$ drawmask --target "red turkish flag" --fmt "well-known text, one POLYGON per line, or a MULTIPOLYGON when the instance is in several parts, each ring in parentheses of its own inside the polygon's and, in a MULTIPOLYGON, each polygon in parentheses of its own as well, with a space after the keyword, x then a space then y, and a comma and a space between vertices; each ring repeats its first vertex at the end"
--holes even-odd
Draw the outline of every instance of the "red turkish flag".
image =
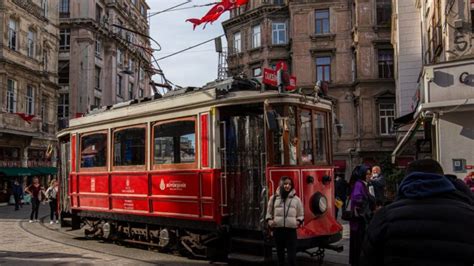
POLYGON ((36 115, 28 115, 24 113, 15 113, 18 115, 25 121, 30 124, 32 120, 35 116, 36 115))
POLYGON ((234 8, 240 7, 248 2, 248 0, 222 0, 221 2, 213 6, 201 19, 193 18, 188 19, 185 21, 193 23, 193 30, 199 25, 203 23, 208 24, 206 23, 211 23, 218 19, 223 13, 234 8))

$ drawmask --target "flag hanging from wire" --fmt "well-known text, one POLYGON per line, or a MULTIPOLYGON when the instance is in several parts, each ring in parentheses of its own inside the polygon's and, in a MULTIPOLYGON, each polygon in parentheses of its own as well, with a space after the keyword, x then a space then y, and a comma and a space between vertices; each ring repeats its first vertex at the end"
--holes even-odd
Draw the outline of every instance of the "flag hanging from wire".
POLYGON ((247 4, 248 0, 222 0, 222 1, 214 5, 201 19, 195 18, 190 18, 185 21, 193 23, 193 30, 198 26, 203 23, 205 23, 203 29, 207 23, 211 23, 211 24, 215 21, 225 12, 232 9, 237 8, 243 5, 247 4))

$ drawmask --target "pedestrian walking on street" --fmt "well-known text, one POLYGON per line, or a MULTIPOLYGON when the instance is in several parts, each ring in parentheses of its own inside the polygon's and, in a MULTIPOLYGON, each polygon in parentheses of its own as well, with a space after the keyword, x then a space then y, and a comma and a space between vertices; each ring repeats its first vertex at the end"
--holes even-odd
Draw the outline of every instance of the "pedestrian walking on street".
POLYGON ((31 195, 31 201, 32 209, 29 222, 31 223, 34 222, 38 222, 38 215, 40 202, 45 198, 44 193, 44 188, 40 185, 38 177, 34 177, 32 181, 32 184, 25 189, 25 192, 31 195))
POLYGON ((370 168, 364 165, 359 165, 353 170, 350 181, 351 191, 350 199, 351 203, 350 209, 352 213, 352 218, 350 221, 350 236, 349 259, 349 263, 354 266, 358 266, 360 261, 360 256, 362 243, 365 236, 366 230, 374 211, 375 207, 375 198, 369 194, 368 187, 368 182, 372 174, 370 168))
POLYGON ((471 202, 464 192, 457 190, 455 184, 446 177, 441 166, 437 161, 430 159, 424 159, 411 162, 407 168, 405 177, 402 181, 399 188, 397 198, 392 204, 388 205, 377 211, 369 226, 363 246, 361 264, 371 266, 410 265, 451 266, 474 265, 474 232, 473 228, 474 214, 474 208, 471 202))
POLYGON ((289 177, 284 176, 281 179, 279 187, 276 189, 275 193, 269 200, 266 218, 269 227, 273 229, 273 233, 276 244, 278 259, 278 265, 281 266, 285 265, 285 247, 287 251, 288 263, 291 266, 296 265, 296 252, 297 234, 296 229, 303 224, 304 212, 300 198, 296 194, 294 187, 293 180, 289 177))
POLYGON ((20 207, 22 207, 21 201, 23 197, 23 190, 21 185, 18 180, 15 180, 12 186, 12 193, 14 198, 15 206, 15 211, 18 211, 20 207))
POLYGON ((50 183, 50 185, 46 191, 46 195, 49 202, 50 210, 50 224, 57 223, 58 223, 58 214, 57 203, 58 187, 58 183, 56 179, 52 179, 50 183))
POLYGON ((376 202, 376 205, 378 208, 384 205, 385 201, 385 189, 386 183, 384 175, 381 172, 381 167, 376 165, 372 167, 372 175, 370 179, 370 184, 373 186, 374 190, 374 194, 376 202))
MULTIPOLYGON (((344 175, 338 174, 335 181, 335 195, 336 199, 338 199, 343 202, 342 203, 341 209, 344 210, 346 209, 346 205, 347 197, 350 191, 349 190, 349 186, 347 181, 345 180, 344 175)), ((336 207, 335 214, 335 218, 337 219, 339 208, 336 207)))

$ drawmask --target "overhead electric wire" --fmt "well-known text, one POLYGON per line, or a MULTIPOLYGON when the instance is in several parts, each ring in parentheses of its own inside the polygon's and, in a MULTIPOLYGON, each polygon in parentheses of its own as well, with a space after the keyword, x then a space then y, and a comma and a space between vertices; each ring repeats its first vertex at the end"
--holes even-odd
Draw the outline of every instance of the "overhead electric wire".
POLYGON ((222 34, 218 36, 205 41, 192 46, 186 48, 179 51, 173 53, 169 55, 158 58, 156 61, 159 61, 165 59, 183 52, 189 50, 207 43, 213 41, 217 38, 219 38, 225 36, 225 34, 222 34))

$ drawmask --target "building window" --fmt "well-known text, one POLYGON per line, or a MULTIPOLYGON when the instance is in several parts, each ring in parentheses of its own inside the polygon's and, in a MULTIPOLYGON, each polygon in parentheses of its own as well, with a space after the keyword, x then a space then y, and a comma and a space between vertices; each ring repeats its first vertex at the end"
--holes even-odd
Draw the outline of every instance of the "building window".
POLYGON ((69 84, 69 61, 59 61, 58 64, 58 83, 61 84, 69 84))
POLYGON ((43 11, 43 15, 44 17, 48 17, 48 1, 46 0, 42 0, 41 5, 43 11))
POLYGON ((95 55, 98 57, 100 57, 102 49, 102 43, 101 39, 97 38, 95 44, 95 55))
POLYGON ((252 28, 252 48, 257 48, 261 46, 261 26, 259 25, 257 25, 252 28))
POLYGON ((47 95, 43 94, 41 100, 41 119, 43 123, 45 123, 47 119, 47 108, 46 110, 47 100, 48 99, 47 95))
POLYGON ((273 4, 277 5, 281 5, 284 4, 284 0, 273 0, 273 4))
POLYGON ((123 51, 121 49, 117 49, 117 63, 119 67, 122 67, 123 65, 123 51))
POLYGON ((27 53, 29 57, 34 57, 35 55, 35 50, 36 34, 34 31, 30 30, 29 29, 27 37, 28 39, 27 49, 27 53))
POLYGON ((17 37, 18 23, 16 20, 12 19, 9 20, 8 39, 8 47, 11 49, 16 51, 17 49, 17 44, 18 42, 17 37))
POLYGON ((233 37, 234 41, 233 45, 234 47, 234 53, 240 53, 242 51, 241 42, 241 34, 240 32, 236 32, 235 34, 234 32, 234 39, 233 37))
POLYGON ((94 97, 94 104, 96 108, 99 108, 101 105, 101 98, 98 97, 94 97))
POLYGON ((379 106, 379 114, 380 130, 380 134, 383 135, 393 135, 394 133, 393 122, 395 115, 395 104, 391 103, 380 103, 379 106))
POLYGON ((13 80, 8 79, 7 84, 7 112, 11 113, 15 113, 16 111, 16 82, 13 80))
POLYGON ((127 67, 129 72, 133 72, 134 70, 134 64, 135 66, 133 58, 129 58, 128 62, 128 66, 127 67))
POLYGON ((323 10, 316 10, 315 13, 315 33, 318 34, 326 34, 330 32, 329 23, 329 10, 327 9, 323 10))
POLYGON ((102 7, 101 9, 100 5, 96 4, 96 22, 99 23, 101 22, 102 12, 102 7))
POLYGON ((274 23, 272 23, 272 44, 285 44, 287 43, 286 28, 286 23, 278 22, 274 23))
POLYGON ((144 68, 140 68, 139 73, 139 80, 142 81, 143 81, 144 77, 145 77, 145 73, 143 69, 144 68))
POLYGON ((117 90, 116 92, 117 96, 122 97, 122 77, 123 76, 117 75, 117 90))
POLYGON ((101 82, 101 68, 97 66, 95 68, 95 89, 99 91, 101 91, 100 80, 101 82))
POLYGON ((136 0, 131 0, 131 3, 134 5, 136 5, 136 0))
POLYGON ((391 6, 391 0, 376 0, 376 9, 377 25, 382 26, 390 26, 391 24, 391 17, 392 13, 391 6))
POLYGON ((69 0, 60 0, 59 3, 59 11, 60 17, 68 17, 69 15, 70 10, 69 7, 69 0))
POLYGON ((144 96, 144 92, 143 88, 140 88, 138 92, 139 96, 139 98, 143 98, 144 96))
POLYGON ((70 47, 70 29, 61 29, 60 32, 60 38, 59 49, 62 50, 68 50, 70 47))
POLYGON ((146 10, 143 4, 142 6, 141 4, 140 8, 140 12, 143 17, 146 17, 146 10))
POLYGON ((58 118, 61 119, 67 119, 69 116, 69 94, 67 93, 62 93, 59 95, 58 106, 58 118))
POLYGON ((471 2, 471 30, 474 34, 474 3, 471 2))
POLYGON ((378 50, 378 64, 379 78, 393 78, 393 50, 378 50))
POLYGON ((32 86, 28 85, 27 87, 26 96, 26 114, 31 115, 35 114, 34 113, 34 89, 32 86))
POLYGON ((253 68, 252 71, 252 76, 254 77, 258 77, 262 76, 262 74, 261 67, 255 67, 257 68, 253 68))
POLYGON ((316 79, 318 82, 318 80, 330 82, 331 78, 331 57, 327 56, 323 56, 321 57, 317 57, 316 60, 316 79))
POLYGON ((47 49, 44 49, 43 52, 43 71, 47 71, 48 69, 48 55, 49 53, 47 49))
POLYGON ((131 82, 130 81, 128 88, 128 99, 130 99, 130 100, 134 98, 133 95, 133 88, 134 84, 131 82))

